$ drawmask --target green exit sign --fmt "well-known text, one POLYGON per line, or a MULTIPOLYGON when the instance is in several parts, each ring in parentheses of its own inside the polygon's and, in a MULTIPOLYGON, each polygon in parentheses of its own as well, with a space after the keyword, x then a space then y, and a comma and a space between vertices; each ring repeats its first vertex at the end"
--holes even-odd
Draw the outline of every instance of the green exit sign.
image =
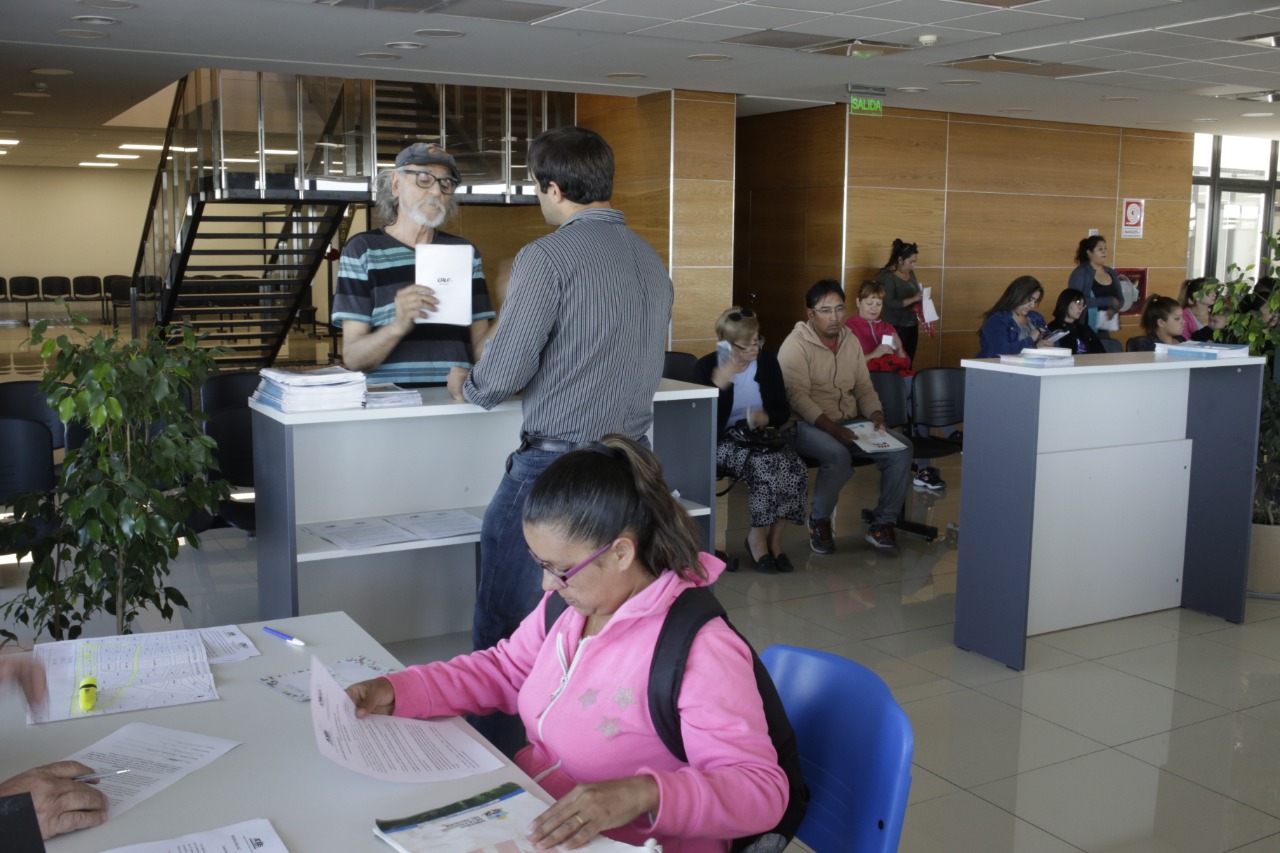
POLYGON ((878 116, 883 116, 883 104, 882 99, 873 97, 850 95, 850 115, 878 116))

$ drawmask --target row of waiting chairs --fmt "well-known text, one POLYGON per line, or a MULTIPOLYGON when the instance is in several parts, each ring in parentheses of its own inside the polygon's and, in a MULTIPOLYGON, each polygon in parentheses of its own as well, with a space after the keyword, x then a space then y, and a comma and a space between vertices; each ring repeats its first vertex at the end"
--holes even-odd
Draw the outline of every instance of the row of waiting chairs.
MULTIPOLYGON (((30 322, 30 305, 34 302, 52 302, 60 298, 68 302, 98 302, 102 321, 106 322, 108 303, 118 312, 118 308, 130 306, 129 291, 132 284, 132 277, 128 275, 109 275, 105 277, 83 275, 74 277, 60 276, 14 276, 7 279, 0 276, 0 302, 20 303, 24 304, 24 321, 30 322)), ((140 289, 143 293, 159 291, 159 277, 144 276, 140 289)))

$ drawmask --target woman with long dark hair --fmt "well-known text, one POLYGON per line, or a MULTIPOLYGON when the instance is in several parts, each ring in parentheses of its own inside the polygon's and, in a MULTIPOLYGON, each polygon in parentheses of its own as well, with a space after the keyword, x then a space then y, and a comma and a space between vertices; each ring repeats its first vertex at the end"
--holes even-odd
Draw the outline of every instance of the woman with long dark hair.
POLYGON ((493 647, 446 661, 417 666, 347 688, 361 718, 371 713, 420 718, 500 711, 521 715, 530 741, 514 760, 556 800, 528 829, 529 840, 540 847, 578 848, 599 834, 637 846, 654 837, 668 853, 726 853, 732 840, 768 830, 778 824, 788 803, 789 785, 769 735, 749 647, 723 619, 712 619, 697 632, 689 652, 678 701, 687 762, 676 758, 658 736, 645 700, 655 646, 670 607, 684 590, 713 582, 724 564, 699 550, 700 532, 662 479, 660 463, 654 453, 628 437, 609 435, 596 448, 568 452, 536 479, 522 511, 523 529, 530 553, 543 572, 544 598, 510 638, 493 647), (546 606, 551 595, 560 595, 568 606, 548 628, 546 606))
POLYGON ((1093 235, 1080 240, 1075 255, 1076 267, 1069 276, 1067 287, 1078 290, 1084 295, 1088 312, 1088 324, 1093 330, 1098 328, 1100 314, 1118 311, 1124 300, 1118 277, 1113 268, 1105 265, 1108 255, 1107 243, 1101 236, 1093 235))
POLYGON ((1075 354, 1100 354, 1106 351, 1099 337, 1088 325, 1085 319, 1085 297, 1081 291, 1068 287, 1060 293, 1054 308, 1053 315, 1054 319, 1047 326, 1047 335, 1051 337, 1058 332, 1066 333, 1051 343, 1056 347, 1069 349, 1075 354))
POLYGON ((1011 282, 992 308, 982 315, 983 321, 979 334, 981 344, 977 358, 990 358, 1005 354, 1017 354, 1026 348, 1049 345, 1043 338, 1046 325, 1043 316, 1034 310, 1040 303, 1043 297, 1043 288, 1037 279, 1031 276, 1020 276, 1011 282))
POLYGON ((913 307, 923 300, 923 290, 916 277, 914 270, 918 257, 918 249, 915 243, 911 243, 895 238, 887 261, 880 271, 876 280, 884 289, 884 319, 894 327, 901 341, 903 350, 909 360, 914 361, 918 340, 919 327, 918 319, 913 307))

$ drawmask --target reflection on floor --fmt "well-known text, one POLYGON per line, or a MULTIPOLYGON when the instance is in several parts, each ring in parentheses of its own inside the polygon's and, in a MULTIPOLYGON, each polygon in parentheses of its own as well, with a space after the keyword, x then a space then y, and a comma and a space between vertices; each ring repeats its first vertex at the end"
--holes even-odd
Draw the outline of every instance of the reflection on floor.
MULTIPOLYGON (((912 720, 916 741, 914 778, 901 849, 913 853, 1049 853, 1053 851, 1238 851, 1280 853, 1280 602, 1249 601, 1245 623, 1238 626, 1193 612, 1168 611, 1037 637, 1029 642, 1028 668, 1020 673, 951 645, 957 551, 941 537, 934 544, 901 534, 902 556, 886 559, 863 542, 856 509, 873 504, 877 474, 862 468, 845 491, 836 523, 836 554, 812 555, 803 530, 794 529, 787 542, 796 572, 768 577, 746 569, 725 576, 717 590, 734 622, 758 648, 780 642, 826 649, 862 662, 884 677, 912 720)), ((174 625, 188 627, 257 620, 255 544, 237 530, 206 533, 203 551, 186 549, 173 568, 172 582, 192 603, 174 625)), ((958 520, 960 474, 958 457, 938 461, 949 488, 940 494, 914 492, 912 515, 943 528, 958 520)), ((390 650, 405 664, 443 658, 469 649, 465 634, 430 641, 391 644, 390 650)), ((746 523, 745 491, 739 487, 720 501, 721 543, 742 543, 746 523)), ((20 573, 12 566, 0 566, 0 597, 11 594, 20 573)), ((148 630, 167 627, 157 618, 144 619, 148 630)))

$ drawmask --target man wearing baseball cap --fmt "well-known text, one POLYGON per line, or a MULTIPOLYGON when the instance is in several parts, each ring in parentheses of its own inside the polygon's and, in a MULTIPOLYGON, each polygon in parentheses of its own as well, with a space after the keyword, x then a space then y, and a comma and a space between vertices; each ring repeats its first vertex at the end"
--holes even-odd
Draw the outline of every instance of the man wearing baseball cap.
POLYGON ((393 168, 378 175, 376 212, 385 225, 354 236, 342 249, 331 322, 343 328, 343 360, 348 369, 365 371, 370 382, 390 382, 409 387, 444 384, 451 367, 470 368, 494 316, 478 250, 465 239, 438 230, 457 206, 452 197, 461 180, 454 158, 435 143, 416 143, 399 152, 393 168), (437 310, 438 304, 431 287, 415 281, 415 246, 421 244, 472 245, 472 321, 469 326, 415 323, 415 319, 437 310))

